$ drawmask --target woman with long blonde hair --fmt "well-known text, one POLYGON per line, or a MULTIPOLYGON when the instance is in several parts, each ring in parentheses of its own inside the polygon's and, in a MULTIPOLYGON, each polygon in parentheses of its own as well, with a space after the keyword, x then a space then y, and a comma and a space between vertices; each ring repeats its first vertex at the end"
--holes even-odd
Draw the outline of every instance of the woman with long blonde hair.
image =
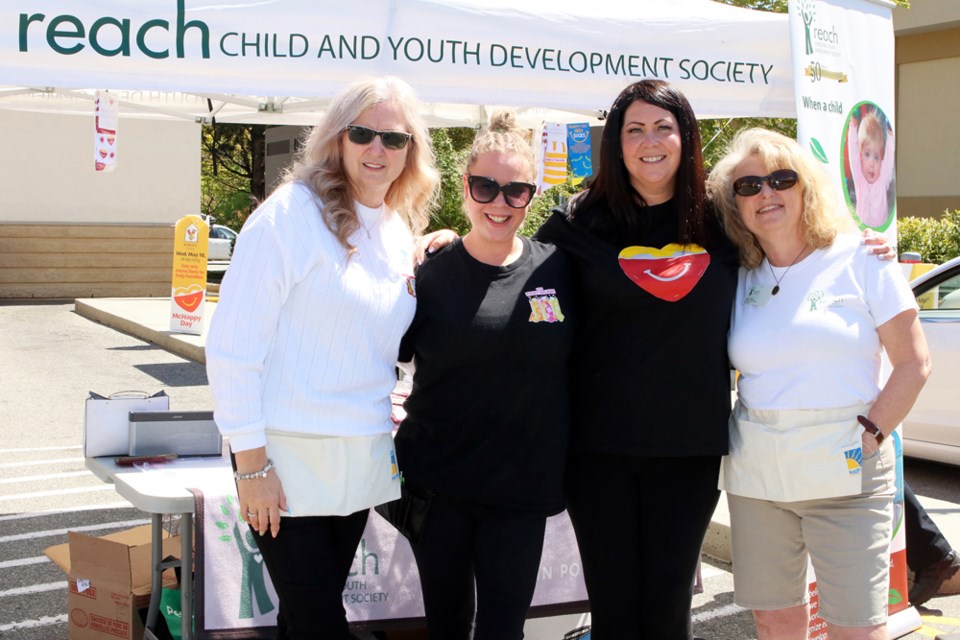
POLYGON ((215 403, 215 421, 230 441, 241 513, 247 519, 279 597, 278 639, 350 638, 341 594, 371 507, 399 496, 399 480, 393 451, 390 394, 396 380, 394 370, 399 342, 413 317, 416 304, 412 268, 412 233, 422 230, 438 184, 429 137, 411 87, 395 77, 359 79, 336 98, 313 131, 284 183, 252 214, 240 234, 206 343, 207 368, 215 403))

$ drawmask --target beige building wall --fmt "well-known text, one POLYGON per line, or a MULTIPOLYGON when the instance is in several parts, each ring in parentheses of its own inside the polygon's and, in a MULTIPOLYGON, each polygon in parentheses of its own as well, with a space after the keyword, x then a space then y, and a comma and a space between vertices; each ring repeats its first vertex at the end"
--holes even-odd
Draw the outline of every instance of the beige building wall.
POLYGON ((0 189, 0 299, 129 296, 167 296, 170 291, 174 222, 184 215, 200 212, 200 126, 190 121, 146 120, 121 117, 118 134, 119 163, 113 173, 96 173, 93 166, 93 117, 5 111, 0 114, 0 137, 12 152, 0 154, 0 174, 5 188, 0 189))
POLYGON ((911 9, 896 8, 893 13, 896 36, 897 133, 897 216, 931 217, 939 215, 946 209, 960 209, 960 79, 960 0, 913 0, 911 9))

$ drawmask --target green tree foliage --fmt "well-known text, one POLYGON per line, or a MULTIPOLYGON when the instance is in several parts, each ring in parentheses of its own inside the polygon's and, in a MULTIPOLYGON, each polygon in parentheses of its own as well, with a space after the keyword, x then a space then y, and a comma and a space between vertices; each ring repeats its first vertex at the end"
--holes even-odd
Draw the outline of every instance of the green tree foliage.
POLYGON ((470 227, 462 208, 462 176, 467 154, 475 134, 473 129, 458 128, 432 129, 431 134, 438 169, 441 174, 441 182, 439 198, 431 214, 431 219, 427 231, 432 231, 445 228, 452 229, 463 235, 470 227))
POLYGON ((201 138, 201 213, 212 215, 217 223, 239 230, 256 205, 265 198, 265 125, 217 124, 203 127, 201 138))
MULTIPOLYGON (((713 0, 724 4, 750 9, 783 13, 788 12, 788 0, 713 0)), ((910 8, 910 0, 892 0, 899 6, 906 8, 910 8)))
POLYGON ((551 214, 553 208, 568 201, 570 197, 582 190, 585 185, 584 181, 575 186, 569 175, 566 183, 554 186, 535 197, 530 206, 524 223, 519 232, 522 235, 529 237, 542 225, 551 214))
POLYGON ((960 255, 960 210, 945 210, 940 218, 899 217, 897 221, 898 241, 898 250, 900 254, 912 251, 920 254, 923 262, 940 264, 960 255))
POLYGON ((788 12, 788 0, 713 0, 720 3, 739 7, 757 10, 784 13, 788 12))
POLYGON ((791 118, 733 118, 729 119, 710 119, 700 120, 699 123, 703 145, 704 162, 708 172, 719 159, 725 154, 729 144, 736 133, 743 129, 754 127, 760 127, 777 131, 791 138, 796 140, 797 130, 796 120, 791 118))

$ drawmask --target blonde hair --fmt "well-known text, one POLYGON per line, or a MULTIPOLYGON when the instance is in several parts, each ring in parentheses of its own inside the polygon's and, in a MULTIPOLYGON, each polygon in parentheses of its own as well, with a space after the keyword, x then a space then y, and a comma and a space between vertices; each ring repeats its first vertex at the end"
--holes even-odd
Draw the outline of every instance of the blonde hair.
POLYGON ((532 146, 522 130, 518 127, 515 112, 507 110, 493 112, 490 122, 486 128, 480 133, 475 138, 466 162, 467 174, 480 156, 487 153, 498 152, 512 155, 522 160, 531 181, 535 180, 537 171, 532 146))
POLYGON ((801 225, 807 243, 817 249, 830 246, 838 233, 855 230, 851 217, 838 209, 835 189, 819 163, 795 141, 779 133, 759 128, 752 128, 739 132, 730 144, 727 154, 715 165, 708 178, 708 190, 713 203, 720 214, 726 233, 739 249, 741 265, 751 269, 758 267, 765 255, 756 237, 748 230, 741 217, 733 190, 734 174, 741 163, 749 157, 757 158, 768 172, 784 169, 795 170, 799 177, 796 187, 802 189, 802 205, 801 225))
POLYGON ((878 115, 871 108, 861 119, 857 132, 858 143, 861 149, 866 142, 873 143, 878 150, 881 160, 885 155, 885 149, 884 128, 878 115))
POLYGON ((299 181, 310 187, 323 202, 323 218, 325 224, 349 253, 356 251, 347 238, 361 226, 353 204, 355 197, 342 164, 342 132, 367 109, 380 104, 389 103, 398 107, 412 136, 407 146, 404 169, 391 185, 385 197, 385 203, 399 214, 413 233, 420 233, 428 224, 430 207, 436 199, 440 178, 435 166, 435 159, 428 129, 420 114, 420 105, 411 86, 399 78, 390 76, 359 79, 333 99, 320 121, 307 136, 294 164, 284 177, 286 182, 299 181))

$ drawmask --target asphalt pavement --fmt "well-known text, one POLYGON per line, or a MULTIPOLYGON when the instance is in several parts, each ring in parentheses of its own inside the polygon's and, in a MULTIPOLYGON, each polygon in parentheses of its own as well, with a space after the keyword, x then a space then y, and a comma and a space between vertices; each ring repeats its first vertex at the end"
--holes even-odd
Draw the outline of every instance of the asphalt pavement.
MULTIPOLYGON (((167 391, 172 410, 209 410, 212 402, 203 365, 203 337, 170 332, 170 299, 147 298, 143 299, 98 299, 0 304, 0 624, 0 639, 43 640, 66 639, 66 584, 62 572, 42 555, 44 547, 65 542, 67 529, 84 530, 99 535, 145 523, 146 517, 84 469, 82 448, 83 402, 90 390, 104 395, 122 390, 167 391)), ((704 591, 694 599, 694 632, 708 640, 755 638, 750 613, 734 605, 725 501, 721 502, 704 546, 703 579, 704 591)), ((960 487, 956 481, 956 468, 907 460, 907 478, 938 525, 955 545, 960 545, 960 487)), ((919 610, 924 627, 903 637, 914 640, 960 634, 960 595, 943 595, 919 610)), ((530 622, 526 633, 528 640, 561 640, 564 631, 576 627, 576 615, 530 622)), ((943 589, 950 594, 960 593, 959 575, 943 589)), ((215 311, 216 303, 206 303, 207 321, 215 311)))

